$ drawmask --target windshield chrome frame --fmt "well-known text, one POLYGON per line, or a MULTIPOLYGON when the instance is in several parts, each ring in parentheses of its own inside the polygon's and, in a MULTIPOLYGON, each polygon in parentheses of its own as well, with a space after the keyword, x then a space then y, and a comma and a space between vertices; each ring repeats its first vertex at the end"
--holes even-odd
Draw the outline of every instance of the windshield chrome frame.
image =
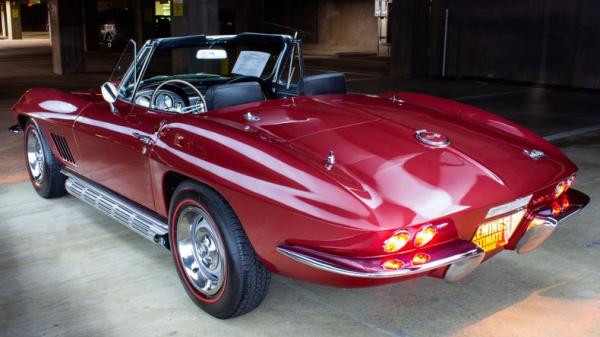
POLYGON ((285 50, 282 54, 281 60, 278 60, 278 70, 281 70, 281 73, 276 74, 273 79, 273 85, 281 85, 280 81, 283 74, 285 70, 286 63, 288 58, 292 58, 296 52, 298 56, 298 84, 304 77, 304 67, 303 56, 302 43, 301 39, 294 39, 291 41, 292 47, 290 48, 288 43, 285 44, 285 50))
MULTIPOLYGON (((151 40, 148 40, 142 47, 138 53, 136 47, 135 53, 134 60, 123 77, 120 81, 118 89, 118 97, 123 100, 129 102, 133 102, 141 76, 149 58, 148 56, 150 55, 152 51, 146 52, 151 44, 151 40), (134 76, 134 80, 133 85, 134 89, 132 93, 131 97, 126 97, 122 95, 123 84, 129 81, 131 76, 134 76), (142 65, 142 66, 138 75, 137 71, 137 67, 138 63, 142 65)), ((135 41, 133 46, 136 46, 135 41)))
MULTIPOLYGON (((138 53, 136 49, 136 55, 134 60, 120 82, 118 87, 119 99, 132 103, 134 103, 135 97, 151 59, 155 51, 158 47, 160 40, 148 40, 142 47, 138 53), (125 97, 121 94, 123 83, 127 82, 132 75, 132 72, 135 73, 134 85, 131 97, 125 97), (140 63, 141 67, 138 75, 137 71, 137 65, 140 63)), ((283 60, 289 56, 290 51, 295 49, 290 47, 298 48, 299 62, 300 69, 299 78, 303 78, 303 65, 301 44, 299 39, 292 38, 283 41, 283 46, 278 56, 272 72, 266 79, 272 78, 271 79, 272 84, 277 84, 283 70, 282 68, 283 60)), ((214 38, 219 39, 231 36, 214 36, 214 38)), ((208 36, 207 38, 212 38, 213 36, 208 36)))

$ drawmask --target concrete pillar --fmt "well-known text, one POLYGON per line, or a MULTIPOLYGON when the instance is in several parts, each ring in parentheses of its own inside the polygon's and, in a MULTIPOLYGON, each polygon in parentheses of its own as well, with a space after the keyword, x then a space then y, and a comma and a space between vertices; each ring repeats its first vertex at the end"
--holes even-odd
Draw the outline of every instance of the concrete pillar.
POLYGON ((7 35, 8 39, 22 39, 21 19, 20 2, 18 1, 13 1, 5 0, 5 12, 7 31, 7 35))
POLYGON ((83 19, 84 15, 83 4, 80 0, 48 0, 50 19, 53 66, 53 71, 57 74, 64 74, 81 72, 85 71, 84 52, 84 24, 83 19))
POLYGON ((172 17, 171 26, 171 36, 194 35, 213 35, 219 33, 219 0, 173 0, 171 4, 172 17))
POLYGON ((133 4, 134 12, 134 28, 136 40, 139 48, 142 44, 153 36, 154 27, 153 26, 154 12, 154 8, 155 4, 154 0, 134 0, 133 4))
POLYGON ((265 32, 264 19, 265 5, 264 0, 253 0, 247 2, 247 9, 246 7, 248 17, 247 22, 248 30, 252 32, 265 32))
MULTIPOLYGON (((219 33, 219 4, 218 0, 173 0, 171 3, 171 36, 198 35, 214 35, 219 33)), ((193 57, 192 53, 181 52, 173 52, 173 70, 175 73, 192 71, 189 66, 195 63, 188 57, 193 57)), ((196 69, 196 71, 210 72, 214 69, 196 69)))
POLYGON ((84 14, 85 18, 84 23, 85 29, 84 42, 85 40, 84 49, 85 51, 92 50, 98 50, 99 46, 99 30, 98 19, 97 0, 84 0, 84 14))
POLYGON ((7 37, 6 20, 5 7, 1 2, 0 5, 0 37, 4 38, 7 37))
POLYGON ((395 78, 402 78, 423 77, 429 75, 429 50, 431 38, 430 29, 430 0, 395 0, 392 5, 390 21, 392 33, 391 50, 391 75, 395 78))

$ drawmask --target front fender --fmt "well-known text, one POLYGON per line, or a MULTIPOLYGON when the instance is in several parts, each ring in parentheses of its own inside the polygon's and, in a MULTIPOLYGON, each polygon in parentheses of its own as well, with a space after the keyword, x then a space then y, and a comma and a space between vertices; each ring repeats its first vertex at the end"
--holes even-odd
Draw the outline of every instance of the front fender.
POLYGON ((76 117, 90 102, 83 98, 74 94, 50 88, 32 88, 25 92, 17 102, 11 109, 14 119, 17 123, 22 124, 23 120, 18 117, 23 116, 34 117, 39 120, 54 120, 66 124, 72 124, 76 117))

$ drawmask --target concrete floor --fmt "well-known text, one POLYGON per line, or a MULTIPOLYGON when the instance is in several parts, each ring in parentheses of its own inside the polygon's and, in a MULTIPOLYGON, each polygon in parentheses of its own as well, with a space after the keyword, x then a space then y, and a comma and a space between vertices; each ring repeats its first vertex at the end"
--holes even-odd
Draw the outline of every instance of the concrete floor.
POLYGON ((38 197, 27 180, 22 152, 22 139, 4 131, 11 123, 7 111, 25 87, 36 85, 71 88, 96 86, 107 77, 102 54, 89 54, 90 64, 96 70, 91 74, 60 77, 50 74, 47 42, 35 41, 15 43, 0 40, 0 157, 0 283, 0 336, 194 336, 206 334, 213 336, 500 336, 600 336, 600 227, 598 223, 600 192, 600 132, 592 130, 600 123, 600 95, 461 81, 437 81, 429 80, 395 81, 386 78, 377 60, 355 60, 356 66, 344 61, 316 57, 307 62, 311 72, 339 69, 351 71, 349 86, 352 91, 373 92, 396 89, 426 92, 459 99, 487 109, 524 124, 545 136, 560 135, 555 142, 581 167, 576 187, 590 195, 592 202, 586 210, 563 223, 541 248, 527 256, 503 252, 480 268, 464 282, 450 285, 436 279, 424 278, 381 287, 360 289, 338 289, 303 283, 275 275, 270 291, 263 304, 252 313, 232 320, 220 321, 202 312, 187 297, 175 273, 169 253, 150 243, 74 198, 66 197, 49 201, 38 197), (563 138, 566 132, 583 129, 588 132, 563 138))

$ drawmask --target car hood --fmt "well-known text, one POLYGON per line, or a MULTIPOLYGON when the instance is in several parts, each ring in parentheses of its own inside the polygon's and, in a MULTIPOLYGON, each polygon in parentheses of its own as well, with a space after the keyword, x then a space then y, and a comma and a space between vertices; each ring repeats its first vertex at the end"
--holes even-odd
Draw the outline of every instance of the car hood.
POLYGON ((523 152, 534 148, 524 140, 495 129, 426 107, 405 102, 398 104, 382 98, 359 95, 329 95, 314 97, 305 97, 269 102, 247 110, 262 119, 244 127, 255 129, 260 133, 289 144, 297 154, 311 160, 317 170, 324 170, 372 209, 387 214, 390 207, 403 207, 406 211, 395 214, 413 213, 412 219, 395 219, 400 223, 418 223, 468 209, 478 209, 506 202, 531 194, 568 175, 575 167, 567 160, 549 155, 536 161, 523 152), (445 148, 435 148, 419 142, 414 135, 420 129, 438 132, 448 137, 452 144, 445 148), (335 165, 328 171, 324 165, 331 150, 335 155, 335 165))

